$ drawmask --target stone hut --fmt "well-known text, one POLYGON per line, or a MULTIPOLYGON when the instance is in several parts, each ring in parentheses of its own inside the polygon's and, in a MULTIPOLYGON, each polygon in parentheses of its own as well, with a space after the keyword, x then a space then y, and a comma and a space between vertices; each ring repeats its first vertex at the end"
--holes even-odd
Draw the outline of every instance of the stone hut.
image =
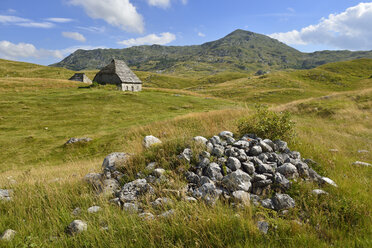
POLYGON ((142 82, 131 70, 126 64, 125 62, 121 60, 113 59, 110 64, 101 69, 96 75, 93 81, 102 84, 113 84, 118 86, 119 90, 126 91, 142 91, 142 82))
POLYGON ((86 83, 90 83, 91 85, 92 81, 84 74, 86 73, 75 73, 69 80, 82 82, 86 83))

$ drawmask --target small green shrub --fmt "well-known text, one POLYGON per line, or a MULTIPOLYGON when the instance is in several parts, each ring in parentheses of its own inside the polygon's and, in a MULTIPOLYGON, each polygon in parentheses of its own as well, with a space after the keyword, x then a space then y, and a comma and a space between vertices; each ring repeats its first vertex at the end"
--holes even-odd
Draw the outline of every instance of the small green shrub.
POLYGON ((255 112, 252 116, 244 117, 238 121, 238 132, 242 135, 249 133, 253 133, 257 135, 262 138, 267 138, 272 140, 281 139, 288 141, 292 140, 294 138, 295 134, 294 128, 295 124, 291 119, 291 116, 289 112, 283 112, 279 113, 269 110, 267 106, 261 105, 255 105, 255 112))

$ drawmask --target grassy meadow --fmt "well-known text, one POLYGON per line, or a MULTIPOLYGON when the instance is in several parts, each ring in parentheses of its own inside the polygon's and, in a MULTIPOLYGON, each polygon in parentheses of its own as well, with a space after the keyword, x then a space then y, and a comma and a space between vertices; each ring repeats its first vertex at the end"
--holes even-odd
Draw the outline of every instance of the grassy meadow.
POLYGON ((85 84, 64 80, 74 73, 68 70, 0 60, 0 188, 14 189, 12 202, 0 202, 0 233, 9 228, 18 232, 11 242, 0 241, 0 247, 300 247, 372 247, 372 186, 372 168, 350 165, 356 160, 372 163, 372 60, 357 60, 326 65, 306 71, 280 71, 261 76, 227 73, 200 78, 194 77, 187 78, 138 72, 139 77, 145 81, 144 90, 138 93, 120 92, 109 86, 88 88, 85 84), (209 137, 223 130, 237 131, 237 119, 251 114, 254 103, 266 103, 275 111, 290 111, 296 124, 297 137, 290 145, 290 149, 300 151, 303 157, 312 159, 320 163, 313 169, 335 181, 340 187, 324 187, 329 196, 314 196, 310 191, 318 186, 312 183, 295 182, 289 194, 296 200, 296 207, 284 216, 261 207, 234 208, 222 202, 211 208, 201 202, 194 204, 178 201, 165 209, 146 209, 156 215, 172 207, 176 213, 173 217, 144 220, 109 203, 105 197, 95 195, 92 190, 82 179, 88 172, 99 172, 104 157, 111 152, 121 151, 135 154, 126 168, 128 180, 145 167, 148 162, 157 161, 173 180, 156 188, 156 197, 166 195, 162 188, 176 189, 185 185, 182 175, 183 167, 174 168, 173 157, 189 144, 192 137, 198 135, 209 137), (88 223, 88 231, 71 237, 63 231, 73 219, 82 219, 88 223), (142 138, 150 134, 159 137, 164 143, 145 152, 142 146, 142 138), (63 146, 69 137, 92 137, 93 141, 83 145, 63 146), (260 219, 271 223, 268 235, 261 234, 255 225, 260 219), (86 209, 94 205, 102 206, 102 211, 94 214, 87 213, 86 209), (71 213, 76 206, 82 209, 81 216, 75 217, 71 213), (358 150, 370 150, 360 154, 358 150))

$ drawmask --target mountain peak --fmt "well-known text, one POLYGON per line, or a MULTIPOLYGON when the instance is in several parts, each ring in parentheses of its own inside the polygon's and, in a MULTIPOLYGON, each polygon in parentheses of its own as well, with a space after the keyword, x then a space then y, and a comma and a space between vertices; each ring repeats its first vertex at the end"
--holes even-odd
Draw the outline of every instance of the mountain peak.
POLYGON ((236 30, 225 36, 225 37, 238 36, 243 36, 256 34, 253 32, 241 29, 236 29, 236 30))

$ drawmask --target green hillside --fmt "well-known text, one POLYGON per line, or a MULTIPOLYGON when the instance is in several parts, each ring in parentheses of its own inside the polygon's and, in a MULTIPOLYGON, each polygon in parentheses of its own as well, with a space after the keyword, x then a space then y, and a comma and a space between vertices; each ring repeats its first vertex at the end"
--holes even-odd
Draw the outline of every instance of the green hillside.
POLYGON ((200 45, 188 46, 162 46, 158 45, 133 47, 122 49, 109 49, 79 50, 70 55, 58 63, 51 66, 63 67, 74 70, 98 69, 109 63, 112 58, 122 59, 133 69, 141 71, 147 71, 180 75, 191 75, 200 74, 204 75, 213 74, 220 72, 232 71, 245 73, 250 72, 255 72, 260 69, 266 71, 290 68, 299 69, 306 69, 315 67, 330 62, 341 61, 362 58, 372 58, 372 51, 366 51, 355 52, 347 51, 324 51, 312 53, 303 53, 276 40, 264 35, 242 30, 237 30, 220 39, 200 45))
MULTIPOLYGON (((222 72, 211 75, 162 74, 144 71, 136 72, 146 84, 142 92, 121 92, 110 86, 89 87, 85 84, 66 80, 73 71, 10 61, 0 60, 0 189, 13 189, 11 202, 0 200, 0 233, 9 228, 17 231, 12 241, 0 241, 0 247, 235 247, 370 247, 372 242, 372 172, 370 167, 351 165, 356 161, 372 162, 372 59, 359 59, 351 61, 326 64, 310 70, 294 70, 278 71, 259 76, 237 72, 222 72), (201 201, 193 204, 183 200, 181 191, 187 186, 183 175, 190 165, 176 162, 179 153, 186 147, 198 149, 191 141, 194 136, 201 135, 209 138, 223 130, 229 130, 237 134, 239 119, 252 119, 253 107, 257 103, 269 105, 272 111, 289 111, 294 122, 296 135, 288 144, 291 150, 300 151, 302 158, 310 158, 317 162, 316 171, 334 180, 339 187, 321 186, 329 195, 313 195, 312 190, 320 187, 317 183, 300 179, 292 181, 291 194, 297 205, 287 212, 275 211, 251 204, 245 207, 229 204, 227 200, 221 200, 212 206, 201 201), (110 202, 106 196, 96 194, 83 179, 86 174, 101 171, 103 158, 111 152, 124 152, 132 154, 132 159, 125 165, 123 183, 133 179, 152 161, 166 169, 165 175, 169 180, 154 186, 156 197, 170 197, 174 203, 160 208, 150 205, 151 198, 142 199, 146 210, 156 215, 174 209, 174 216, 145 219, 110 202), (82 233, 72 236, 65 232, 67 226, 76 218, 88 222, 88 229, 82 233), (147 150, 143 148, 142 142, 145 135, 153 135, 162 139, 162 144, 147 150), (93 137, 90 143, 64 145, 69 137, 93 137), (269 226, 267 234, 261 233, 257 226, 258 221, 266 221, 269 226), (96 205, 102 207, 98 213, 88 213, 87 209, 96 205), (82 210, 77 216, 71 212, 78 207, 82 210)), ((90 77, 96 71, 88 71, 90 77)))
POLYGON ((195 92, 211 95, 218 97, 251 103, 287 103, 295 100, 326 95, 336 92, 349 91, 368 88, 372 87, 372 80, 370 77, 372 70, 372 59, 360 59, 352 61, 331 63, 313 69, 307 70, 279 71, 261 76, 249 76, 214 84, 200 85, 189 88, 195 92))

